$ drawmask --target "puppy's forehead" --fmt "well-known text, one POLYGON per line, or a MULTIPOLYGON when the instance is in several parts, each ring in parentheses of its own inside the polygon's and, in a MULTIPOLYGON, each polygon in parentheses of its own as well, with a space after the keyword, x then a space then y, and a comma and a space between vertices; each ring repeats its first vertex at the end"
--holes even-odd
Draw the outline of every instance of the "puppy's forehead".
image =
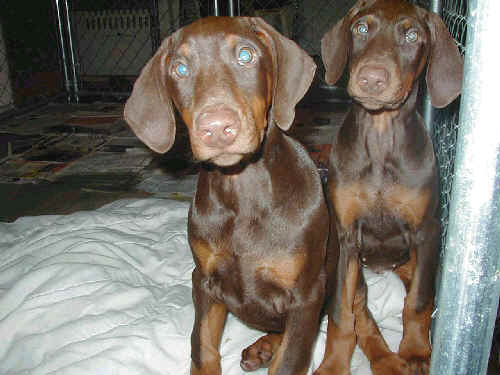
POLYGON ((378 0, 374 1, 369 1, 361 2, 360 10, 354 19, 370 15, 387 22, 394 23, 404 18, 419 19, 419 13, 414 5, 405 1, 399 0, 378 0))
MULTIPOLYGON (((241 17, 208 17, 199 20, 183 28, 178 35, 177 45, 182 49, 188 49, 194 47, 214 46, 214 44, 236 45, 240 39, 255 39, 255 33, 248 19, 241 17)), ((181 52, 188 52, 187 50, 181 52)))

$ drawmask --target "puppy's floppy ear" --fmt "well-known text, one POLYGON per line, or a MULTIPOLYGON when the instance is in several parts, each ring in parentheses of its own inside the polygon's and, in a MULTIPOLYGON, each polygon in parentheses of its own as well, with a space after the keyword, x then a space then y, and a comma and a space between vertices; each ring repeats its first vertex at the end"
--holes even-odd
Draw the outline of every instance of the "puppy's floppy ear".
POLYGON ((323 63, 325 67, 325 79, 328 84, 332 85, 336 83, 342 74, 347 63, 351 41, 351 37, 350 28, 352 19, 361 9, 371 5, 375 1, 359 0, 348 12, 344 17, 340 20, 326 33, 324 35, 321 41, 321 52, 323 63))
POLYGON ((461 93, 463 70, 463 59, 455 42, 440 17, 433 13, 428 13, 428 17, 427 21, 431 34, 431 47, 426 76, 426 80, 429 93, 433 106, 440 108, 445 107, 455 99, 461 93))
POLYGON ((348 50, 350 42, 349 28, 350 24, 350 17, 345 16, 324 35, 321 40, 321 54, 323 63, 325 67, 325 81, 330 85, 334 85, 338 80, 342 74, 346 65, 348 56, 348 50))
POLYGON ((301 48, 294 42, 281 34, 259 17, 250 18, 251 23, 256 30, 264 34, 270 45, 273 61, 273 112, 274 120, 281 129, 288 130, 293 122, 295 115, 295 106, 308 90, 313 79, 316 68, 316 65, 311 57, 301 48))
POLYGON ((125 120, 140 140, 153 150, 159 153, 164 153, 170 149, 175 139, 175 119, 171 100, 168 94, 166 86, 166 76, 167 72, 166 61, 167 54, 171 41, 169 36, 162 44, 156 53, 144 67, 134 85, 132 93, 125 105, 124 112, 124 116, 125 120))

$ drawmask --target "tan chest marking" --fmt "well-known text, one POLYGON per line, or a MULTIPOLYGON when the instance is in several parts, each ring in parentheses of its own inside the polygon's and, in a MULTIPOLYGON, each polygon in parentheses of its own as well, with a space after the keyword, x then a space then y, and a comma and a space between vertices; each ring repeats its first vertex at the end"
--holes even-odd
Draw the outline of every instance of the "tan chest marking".
POLYGON ((386 190, 382 191, 372 191, 366 186, 359 182, 356 182, 351 184, 333 188, 333 202, 338 219, 343 228, 348 228, 358 219, 368 214, 374 208, 386 210, 388 214, 391 214, 404 220, 414 229, 419 226, 427 212, 432 195, 429 189, 422 190, 416 189, 410 189, 400 185, 393 185, 386 190))
POLYGON ((397 213, 397 216, 405 220, 410 226, 414 230, 418 227, 427 213, 429 204, 431 200, 432 194, 429 189, 421 190, 413 189, 409 189, 400 185, 393 185, 384 195, 384 205, 392 211, 397 213))
POLYGON ((256 272, 259 277, 266 281, 268 281, 288 289, 293 287, 296 283, 305 265, 308 256, 304 253, 298 253, 300 254, 282 256, 271 258, 265 258, 257 262, 256 267, 256 272))
POLYGON ((369 197, 361 183, 357 182, 333 188, 333 202, 338 219, 343 228, 347 228, 351 226, 355 220, 365 215, 368 210, 373 203, 373 198, 369 197))
POLYGON ((191 245, 194 253, 200 265, 202 272, 205 276, 208 276, 214 272, 218 264, 228 258, 229 254, 227 252, 214 249, 204 241, 194 241, 191 245))

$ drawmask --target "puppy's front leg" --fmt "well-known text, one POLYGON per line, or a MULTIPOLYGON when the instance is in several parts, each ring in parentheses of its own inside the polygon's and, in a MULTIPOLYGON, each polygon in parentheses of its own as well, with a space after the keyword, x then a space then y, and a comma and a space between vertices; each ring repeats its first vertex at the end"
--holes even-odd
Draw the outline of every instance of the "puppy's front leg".
POLYGON ((428 374, 429 370, 431 353, 431 346, 429 338, 430 326, 431 328, 434 294, 434 283, 439 255, 440 225, 438 220, 433 217, 423 222, 422 228, 416 234, 416 247, 410 252, 411 260, 396 272, 404 282, 407 292, 403 312, 403 337, 399 347, 399 355, 409 363, 411 374, 428 374))
POLYGON ((349 375, 351 359, 356 344, 355 321, 354 306, 357 289, 360 270, 358 260, 358 252, 355 239, 355 230, 344 230, 338 227, 339 235, 340 254, 337 268, 335 292, 327 307, 328 317, 328 323, 326 347, 323 360, 320 366, 313 375, 349 375))
POLYGON ((323 298, 315 298, 315 300, 289 312, 286 321, 285 330, 282 336, 281 344, 273 356, 269 369, 268 375, 304 375, 307 373, 312 352, 312 348, 318 332, 323 298))
POLYGON ((193 298, 195 309, 195 320, 191 338, 191 375, 221 375, 221 369, 219 349, 220 342, 225 323, 227 312, 226 306, 210 297, 204 289, 202 274, 196 267, 192 274, 193 292, 193 298))

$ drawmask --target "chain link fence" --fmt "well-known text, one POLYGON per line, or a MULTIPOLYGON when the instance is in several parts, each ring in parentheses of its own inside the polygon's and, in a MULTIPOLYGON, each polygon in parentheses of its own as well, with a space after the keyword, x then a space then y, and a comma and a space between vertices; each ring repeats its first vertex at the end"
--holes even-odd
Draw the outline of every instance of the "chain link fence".
MULTIPOLYGON (((135 79, 142 68, 158 47, 163 39, 179 28, 201 17, 214 14, 215 0, 100 0, 91 1, 82 0, 52 0, 61 9, 58 19, 59 36, 62 52, 62 70, 65 74, 65 86, 74 100, 85 94, 107 94, 127 96, 135 79)), ((320 55, 320 41, 325 32, 346 14, 356 0, 252 0, 232 0, 237 9, 237 14, 244 16, 258 16, 263 18, 286 36, 294 40, 315 59, 318 66, 316 83, 323 84, 324 70, 320 55)), ((222 15, 228 14, 230 0, 219 0, 217 3, 222 15)), ((0 80, 0 92, 8 92, 6 83, 0 80)), ((418 0, 419 5, 426 6, 430 0, 418 0)), ((0 60, 0 68, 7 66, 0 60)), ((0 46, 0 58, 2 57, 2 50, 0 46)), ((3 99, 10 104, 12 100, 3 99)))
MULTIPOLYGON (((435 148, 438 160, 440 176, 440 193, 442 233, 441 237, 442 241, 442 248, 444 248, 448 225, 449 209, 449 205, 451 198, 452 185, 454 176, 454 165, 458 130, 459 112, 459 98, 454 103, 445 109, 435 110, 433 129, 433 136, 435 148)), ((465 55, 466 43, 467 21, 467 0, 444 0, 442 3, 442 10, 441 15, 451 34, 456 41, 462 55, 465 55)))
POLYGON ((239 0, 240 15, 245 16, 256 16, 261 17, 284 35, 293 40, 313 57, 318 67, 315 82, 321 85, 325 85, 324 78, 324 67, 320 56, 321 52, 320 43, 322 36, 336 23, 341 19, 354 4, 357 0, 338 0, 334 2, 330 0, 239 0))
POLYGON ((68 2, 71 31, 68 37, 74 48, 70 51, 74 56, 75 63, 77 95, 90 92, 106 92, 127 95, 137 75, 158 47, 163 39, 181 27, 211 13, 210 3, 193 0, 134 0, 94 1, 74 0, 68 2))
POLYGON ((7 60, 7 53, 5 41, 3 35, 3 29, 0 23, 0 113, 1 113, 13 108, 13 97, 11 85, 10 80, 9 68, 7 60))
MULTIPOLYGON (((182 0, 151 0, 101 1, 66 0, 70 20, 65 42, 68 53, 66 64, 75 64, 67 69, 76 72, 69 87, 74 87, 77 95, 92 92, 104 92, 127 95, 137 75, 164 38, 179 28, 201 17, 214 14, 215 1, 182 0)), ((293 39, 315 59, 319 67, 317 76, 321 81, 324 77, 320 55, 320 41, 323 34, 348 11, 356 0, 336 1, 333 6, 329 0, 241 0, 236 2, 236 13, 243 16, 258 16, 263 18, 286 36, 293 39)), ((218 0, 219 14, 228 14, 230 6, 228 1, 218 0)))

